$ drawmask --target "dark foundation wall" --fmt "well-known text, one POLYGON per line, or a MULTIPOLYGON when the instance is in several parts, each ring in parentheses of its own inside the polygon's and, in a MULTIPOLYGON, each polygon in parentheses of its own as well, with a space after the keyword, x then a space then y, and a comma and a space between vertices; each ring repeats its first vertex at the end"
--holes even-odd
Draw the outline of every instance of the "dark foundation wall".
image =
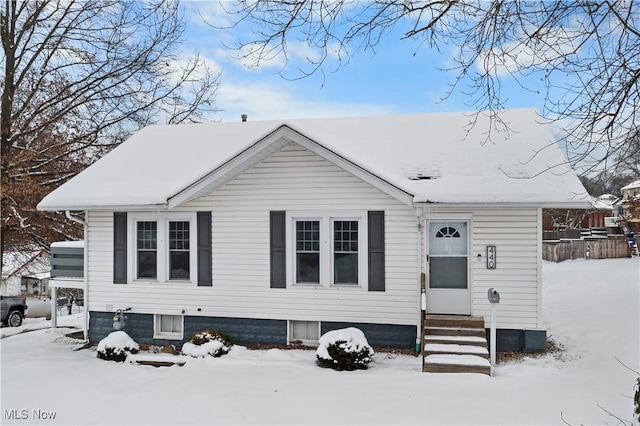
POLYGON ((415 326, 403 325, 376 324, 356 323, 329 322, 321 322, 321 334, 334 330, 350 327, 355 327, 361 330, 365 335, 370 346, 384 348, 392 348, 415 349, 416 335, 417 331, 415 326))
MULTIPOLYGON (((524 330, 502 329, 496 329, 496 350, 499 352, 513 351, 536 352, 545 351, 547 338, 545 330, 524 330)), ((489 329, 486 329, 487 342, 490 343, 490 333, 489 329)))
MULTIPOLYGON (((231 337, 239 344, 287 344, 287 320, 279 320, 184 316, 184 337, 181 341, 173 340, 154 339, 154 314, 145 314, 125 313, 126 319, 125 332, 138 343, 142 343, 158 345, 180 345, 201 329, 218 329, 231 337)), ((372 346, 378 347, 401 348, 415 349, 416 331, 416 326, 399 325, 331 322, 321 322, 321 333, 341 328, 356 327, 362 330, 372 346)), ((90 315, 90 323, 89 336, 91 342, 96 343, 114 331, 112 324, 114 313, 92 311, 90 315)))
MULTIPOLYGON (((154 314, 147 314, 126 313, 126 325, 124 331, 138 343, 161 345, 181 345, 200 329, 217 329, 229 335, 238 344, 268 344, 281 345, 287 343, 287 320, 279 320, 213 317, 184 316, 184 339, 177 340, 154 339, 154 314)), ((356 327, 363 331, 370 345, 375 347, 415 349, 417 327, 408 325, 333 322, 321 322, 321 333, 348 327, 356 327)), ((497 351, 543 351, 546 346, 546 332, 542 330, 521 330, 497 329, 497 351)), ((113 331, 113 312, 101 312, 91 311, 89 336, 91 343, 97 343, 113 331)), ((487 328, 487 340, 489 340, 489 332, 487 328)))
MULTIPOLYGON (((240 344, 258 343, 263 344, 287 344, 287 321, 280 320, 231 318, 184 316, 184 331, 182 340, 176 340, 154 339, 154 314, 146 314, 126 313, 126 324, 124 330, 130 337, 138 343, 161 345, 181 345, 198 331, 204 329, 217 329, 227 334, 236 342, 240 344)), ((114 313, 91 311, 90 316, 90 322, 89 337, 91 342, 96 343, 114 331, 112 324, 114 313)))

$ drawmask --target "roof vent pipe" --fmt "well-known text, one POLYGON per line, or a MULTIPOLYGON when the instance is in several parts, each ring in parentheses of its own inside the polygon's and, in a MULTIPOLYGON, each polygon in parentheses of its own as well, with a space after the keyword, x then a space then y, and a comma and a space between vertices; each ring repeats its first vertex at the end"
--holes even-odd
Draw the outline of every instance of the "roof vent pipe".
POLYGON ((248 117, 248 115, 246 114, 241 114, 241 120, 242 122, 246 122, 248 117))

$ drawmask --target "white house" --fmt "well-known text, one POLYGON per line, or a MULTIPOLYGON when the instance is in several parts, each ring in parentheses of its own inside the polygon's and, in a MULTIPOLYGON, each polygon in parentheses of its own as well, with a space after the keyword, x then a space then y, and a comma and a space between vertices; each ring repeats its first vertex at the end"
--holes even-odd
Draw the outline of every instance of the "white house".
POLYGON ((640 200, 640 180, 636 180, 621 188, 622 198, 616 202, 618 208, 619 218, 622 225, 626 232, 633 232, 637 233, 640 232, 640 218, 637 213, 637 205, 640 200))
POLYGON ((538 349, 544 342, 541 284, 541 208, 587 208, 587 194, 535 110, 507 110, 501 115, 509 130, 491 130, 487 116, 476 117, 463 113, 223 123, 147 127, 42 200, 38 209, 84 212, 87 292, 86 303, 90 312, 90 339, 96 342, 112 330, 114 311, 127 308, 125 330, 138 342, 162 344, 184 341, 200 328, 219 328, 242 342, 287 343, 296 340, 316 340, 321 333, 351 324, 362 329, 373 346, 413 348, 420 331, 421 282, 425 282, 428 313, 490 317, 487 289, 494 287, 502 294, 497 316, 499 348, 538 349))
POLYGON ((12 251, 3 252, 2 263, 2 281, 0 287, 0 294, 4 296, 14 296, 22 294, 38 294, 40 295, 48 293, 48 285, 50 265, 48 253, 41 249, 30 249, 32 250, 12 251))

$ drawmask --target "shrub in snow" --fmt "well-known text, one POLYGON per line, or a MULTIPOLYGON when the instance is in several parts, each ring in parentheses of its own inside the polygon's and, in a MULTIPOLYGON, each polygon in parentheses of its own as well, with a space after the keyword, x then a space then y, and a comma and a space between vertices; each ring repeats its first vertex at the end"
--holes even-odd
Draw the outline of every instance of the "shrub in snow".
POLYGON ((316 353, 318 364, 322 367, 331 368, 338 371, 346 370, 350 371, 358 369, 367 369, 374 353, 362 331, 356 328, 351 327, 349 328, 336 330, 328 332, 321 336, 316 353))
POLYGON ((640 426, 640 378, 638 378, 635 386, 633 399, 634 401, 634 408, 632 424, 634 426, 640 426))
POLYGON ((194 357, 203 357, 208 356, 219 357, 229 352, 232 342, 228 336, 217 330, 210 330, 206 329, 198 332, 187 342, 182 346, 182 354, 194 357))
POLYGON ((132 353, 134 354, 138 352, 139 348, 138 344, 124 331, 115 331, 110 334, 99 342, 97 349, 97 356, 102 359, 120 362, 125 362, 128 353, 132 353))

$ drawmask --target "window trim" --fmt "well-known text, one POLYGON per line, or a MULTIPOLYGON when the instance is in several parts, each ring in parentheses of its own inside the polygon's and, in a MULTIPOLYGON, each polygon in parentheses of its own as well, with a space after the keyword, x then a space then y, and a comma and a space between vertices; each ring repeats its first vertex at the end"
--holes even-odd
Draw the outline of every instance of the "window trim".
POLYGON ((292 219, 291 225, 292 229, 291 229, 293 241, 292 242, 292 251, 293 253, 291 257, 293 270, 292 281, 295 285, 306 286, 317 286, 322 285, 324 277, 323 264, 324 260, 323 239, 324 241, 323 228, 323 221, 321 217, 296 217, 292 219), (319 256, 319 276, 318 283, 306 282, 297 282, 298 271, 297 270, 297 256, 298 252, 297 247, 297 224, 300 222, 311 222, 315 221, 319 222, 320 233, 319 250, 318 252, 319 256))
POLYGON ((154 314, 154 338, 158 339, 177 340, 182 340, 184 335, 184 315, 164 314, 154 314), (161 322, 163 316, 179 317, 180 321, 180 333, 169 332, 165 332, 161 331, 161 322))
POLYGON ((132 213, 128 215, 127 237, 128 251, 127 267, 128 283, 180 283, 197 284, 198 271, 197 256, 197 225, 196 212, 174 213, 132 213), (169 250, 169 223, 177 221, 189 222, 189 279, 170 279, 169 250), (153 221, 157 223, 157 247, 156 251, 157 261, 157 275, 155 279, 137 277, 137 223, 153 221))
POLYGON ((157 220, 145 220, 139 219, 134 222, 134 227, 133 231, 134 247, 133 251, 134 261, 134 276, 136 280, 144 280, 157 281, 159 276, 159 247, 160 239, 158 233, 159 229, 157 220), (138 235, 138 225, 142 223, 155 223, 155 249, 139 248, 138 244, 139 240, 138 235), (148 252, 155 252, 155 277, 140 277, 140 269, 139 256, 141 251, 148 252))
POLYGON ((286 247, 286 258, 289 265, 286 270, 286 287, 301 287, 318 288, 327 287, 368 289, 368 210, 355 210, 353 211, 330 211, 316 212, 286 211, 285 237, 287 242, 286 247), (358 221, 358 283, 334 284, 334 274, 333 225, 334 221, 358 221), (297 272, 296 245, 296 222, 301 221, 309 221, 316 220, 320 222, 320 283, 296 283, 297 272))
POLYGON ((288 320, 288 330, 287 341, 289 345, 294 341, 300 341, 303 345, 308 346, 317 345, 321 336, 322 336, 321 329, 321 321, 296 320, 288 320), (294 327, 294 323, 316 323, 317 327, 317 339, 300 339, 296 338, 293 334, 294 327))
POLYGON ((330 219, 330 225, 329 229, 330 237, 329 247, 330 251, 330 272, 331 270, 330 280, 332 286, 363 286, 362 279, 368 276, 367 271, 368 271, 366 263, 367 258, 366 254, 368 249, 368 243, 363 228, 362 217, 342 217, 332 216, 330 219), (335 283, 335 248, 334 244, 335 240, 334 229, 334 224, 338 221, 355 221, 358 225, 358 249, 357 253, 358 263, 358 283, 335 283))
POLYGON ((194 272, 194 263, 194 262, 198 263, 194 253, 197 257, 197 235, 194 231, 194 227, 196 223, 195 219, 191 220, 186 218, 174 217, 167 217, 165 220, 165 234, 166 234, 164 251, 166 258, 165 272, 166 274, 165 278, 167 282, 195 282, 197 279, 197 264, 194 272), (171 254, 170 241, 170 222, 189 222, 189 250, 188 248, 189 256, 189 278, 185 279, 171 279, 171 262, 170 258, 171 254), (194 273, 196 274, 196 280, 194 280, 194 273))

